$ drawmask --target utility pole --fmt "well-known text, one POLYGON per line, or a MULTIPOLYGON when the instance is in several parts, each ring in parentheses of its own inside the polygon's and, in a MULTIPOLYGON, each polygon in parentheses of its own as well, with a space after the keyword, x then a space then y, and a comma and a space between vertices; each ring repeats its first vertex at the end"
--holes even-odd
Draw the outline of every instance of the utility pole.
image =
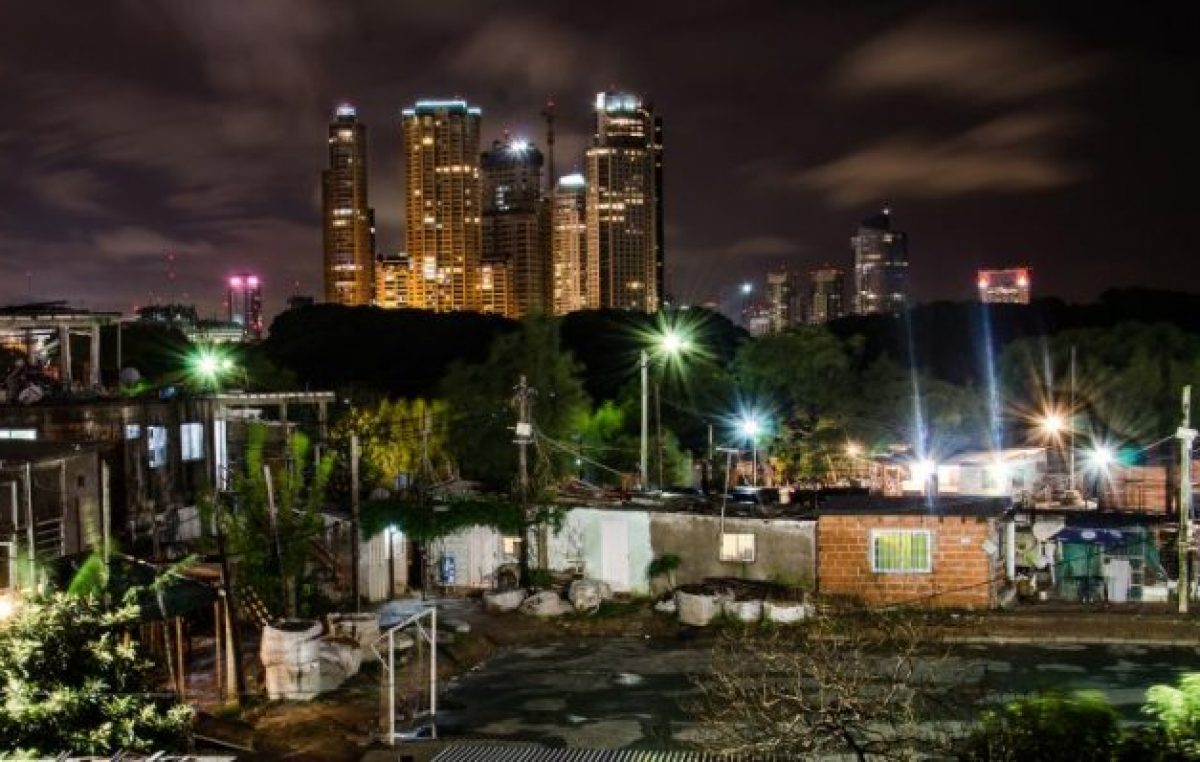
POLYGON ((658 481, 657 485, 660 490, 665 486, 664 475, 665 443, 663 436, 661 422, 661 396, 659 384, 656 380, 654 387, 655 415, 656 440, 658 467, 658 481))
POLYGON ((1191 512, 1193 499, 1191 485, 1191 450, 1198 431, 1190 427, 1191 385, 1183 386, 1182 397, 1182 424, 1175 434, 1180 441, 1180 507, 1178 545, 1178 560, 1179 568, 1177 593, 1178 597, 1178 613, 1187 613, 1189 600, 1188 569, 1191 539, 1190 534, 1191 512))
POLYGON ((359 469, 360 456, 358 435, 355 433, 351 435, 350 450, 351 496, 351 584, 355 613, 361 613, 361 604, 359 592, 359 557, 360 553, 359 542, 359 502, 360 498, 359 469))
MULTIPOLYGON (((530 413, 530 399, 535 392, 528 385, 526 376, 521 374, 518 384, 514 389, 513 405, 517 408, 518 418, 515 428, 514 442, 518 448, 518 488, 522 519, 525 529, 522 536, 521 571, 521 584, 527 584, 529 575, 529 550, 528 545, 529 503, 530 483, 528 469, 528 446, 532 439, 533 431, 530 413)), ((539 547, 539 554, 545 549, 539 547)))
POLYGON ((648 447, 649 413, 649 356, 647 351, 643 349, 639 356, 641 383, 641 427, 639 487, 642 491, 648 489, 649 460, 648 447))

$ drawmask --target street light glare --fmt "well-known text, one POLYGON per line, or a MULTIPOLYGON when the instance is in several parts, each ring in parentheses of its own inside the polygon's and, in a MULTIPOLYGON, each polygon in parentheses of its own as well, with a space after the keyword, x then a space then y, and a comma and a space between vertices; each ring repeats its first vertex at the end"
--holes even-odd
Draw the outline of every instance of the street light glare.
POLYGON ((747 437, 752 438, 756 437, 760 431, 761 428, 758 420, 752 417, 747 417, 742 420, 741 425, 741 430, 747 437))
POLYGON ((674 355, 686 349, 687 341, 677 333, 673 331, 669 331, 663 335, 661 342, 661 347, 668 355, 674 355))
POLYGON ((924 458, 913 462, 911 466, 911 476, 913 481, 922 483, 931 479, 937 473, 937 465, 932 459, 924 458))
POLYGON ((1105 470, 1115 461, 1115 456, 1111 447, 1102 444, 1095 446, 1090 457, 1094 464, 1098 469, 1105 470))
POLYGON ((1042 418, 1040 422, 1040 426, 1043 432, 1051 436, 1057 435, 1061 433, 1065 430, 1066 426, 1065 420, 1061 414, 1055 411, 1048 411, 1042 418))
POLYGON ((850 457, 853 458, 859 457, 863 451, 862 445, 854 442, 848 442, 845 447, 845 454, 850 457))
POLYGON ((215 377, 221 368, 220 358, 213 354, 208 352, 202 352, 197 359, 197 369, 201 375, 210 378, 215 377))
POLYGON ((753 290, 753 285, 749 282, 744 282, 741 286, 741 292, 746 295, 750 294, 753 290))

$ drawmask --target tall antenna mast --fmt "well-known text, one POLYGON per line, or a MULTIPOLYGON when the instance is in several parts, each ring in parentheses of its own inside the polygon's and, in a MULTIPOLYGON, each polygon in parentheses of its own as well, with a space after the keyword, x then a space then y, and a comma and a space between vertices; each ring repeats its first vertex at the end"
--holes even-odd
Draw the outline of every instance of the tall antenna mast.
POLYGON ((552 192, 557 181, 557 177, 555 173, 555 152, 554 145, 555 141, 554 124, 556 106, 552 95, 547 101, 541 113, 545 120, 546 126, 547 160, 548 187, 552 192))
POLYGON ((175 261, 175 253, 167 251, 165 255, 166 276, 169 296, 169 303, 173 305, 176 301, 175 284, 176 280, 175 261))

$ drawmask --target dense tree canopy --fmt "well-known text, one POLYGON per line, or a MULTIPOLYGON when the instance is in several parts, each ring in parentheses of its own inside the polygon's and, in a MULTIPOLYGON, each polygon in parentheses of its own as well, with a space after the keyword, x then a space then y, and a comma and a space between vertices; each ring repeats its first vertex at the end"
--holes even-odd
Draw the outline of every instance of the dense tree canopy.
MULTIPOLYGON (((1028 306, 946 302, 917 306, 904 317, 850 317, 819 327, 797 327, 778 335, 751 338, 722 316, 702 310, 677 310, 649 316, 621 311, 593 311, 516 323, 491 316, 322 306, 285 313, 274 324, 271 337, 258 351, 290 372, 301 386, 335 388, 358 404, 418 397, 445 401, 446 455, 464 474, 507 484, 514 470, 512 389, 523 372, 538 391, 533 414, 543 430, 584 457, 583 474, 596 480, 608 472, 591 461, 628 473, 636 470, 639 447, 641 391, 637 360, 642 349, 651 352, 652 430, 661 418, 668 472, 683 465, 682 451, 707 456, 710 426, 715 445, 745 443, 736 428, 739 414, 750 408, 764 414, 772 424, 761 443, 797 478, 824 473, 850 440, 876 452, 899 443, 938 456, 969 448, 1028 442, 1031 413, 1062 397, 1070 346, 1077 347, 1081 423, 1124 441, 1161 439, 1177 425, 1179 387, 1200 378, 1200 297, 1132 289, 1106 293, 1095 305, 1069 305, 1048 298, 1028 306), (688 348, 676 358, 665 358, 655 346, 667 329, 688 337, 688 348)), ((574 458, 559 450, 547 454, 550 474, 575 472, 574 458)), ((652 469, 658 456, 657 440, 652 445, 652 469)))
POLYGON ((554 446, 570 441, 588 412, 590 403, 581 381, 579 366, 561 344, 557 321, 544 317, 531 317, 522 321, 519 330, 501 335, 494 342, 485 362, 458 362, 451 367, 441 385, 448 412, 448 439, 463 475, 497 485, 509 486, 516 475, 517 454, 513 442, 513 428, 517 419, 514 401, 515 388, 523 375, 535 394, 531 400, 531 416, 540 435, 537 444, 538 458, 531 458, 530 469, 546 480, 569 472, 573 465, 567 452, 554 446))

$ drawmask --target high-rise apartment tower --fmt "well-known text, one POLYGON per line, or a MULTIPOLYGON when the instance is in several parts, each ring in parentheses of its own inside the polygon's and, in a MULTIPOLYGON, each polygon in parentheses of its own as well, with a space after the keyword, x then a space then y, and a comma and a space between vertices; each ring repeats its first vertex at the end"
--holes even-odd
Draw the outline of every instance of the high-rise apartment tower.
POLYGON ((661 198, 662 162, 661 123, 639 96, 627 93, 605 92, 597 95, 594 107, 595 126, 592 144, 586 153, 587 213, 588 249, 596 252, 599 269, 600 306, 652 312, 658 309, 662 295, 664 266, 661 239, 661 198))
POLYGON ((228 321, 241 327, 247 340, 257 341, 263 337, 263 316, 262 285, 260 280, 256 275, 245 273, 232 275, 228 280, 227 302, 228 310, 228 321))
POLYGON ((879 213, 863 220, 851 241, 853 256, 853 312, 860 315, 881 314, 900 315, 908 304, 908 270, 907 233, 892 230, 890 209, 885 206, 879 213))
POLYGON ((559 315, 580 310, 598 308, 600 291, 598 262, 595 251, 588 246, 586 202, 586 180, 582 174, 575 173, 560 177, 553 193, 551 216, 551 300, 554 314, 559 315))
POLYGON ((841 318, 845 315, 845 298, 846 286, 844 269, 829 265, 812 269, 809 276, 809 289, 806 322, 810 324, 820 324, 841 318))
POLYGON ((482 194, 479 161, 481 110, 462 100, 422 100, 402 111, 402 127, 405 179, 406 249, 417 274, 411 285, 413 306, 439 311, 478 310, 481 304, 480 289, 482 194))
POLYGON ((769 317, 769 332, 774 333, 782 332, 797 323, 800 312, 800 291, 796 275, 785 268, 766 273, 766 298, 769 317))
POLYGON ((328 129, 328 167, 322 174, 322 197, 325 301, 347 305, 367 305, 373 297, 374 214, 368 203, 366 128, 358 121, 356 109, 347 103, 337 107, 328 129))
POLYGON ((537 148, 523 140, 493 141, 491 148, 480 156, 483 196, 482 239, 482 264, 507 269, 511 290, 506 307, 498 312, 516 318, 550 309, 550 277, 549 232, 547 228, 547 213, 541 189, 543 156, 537 148))

